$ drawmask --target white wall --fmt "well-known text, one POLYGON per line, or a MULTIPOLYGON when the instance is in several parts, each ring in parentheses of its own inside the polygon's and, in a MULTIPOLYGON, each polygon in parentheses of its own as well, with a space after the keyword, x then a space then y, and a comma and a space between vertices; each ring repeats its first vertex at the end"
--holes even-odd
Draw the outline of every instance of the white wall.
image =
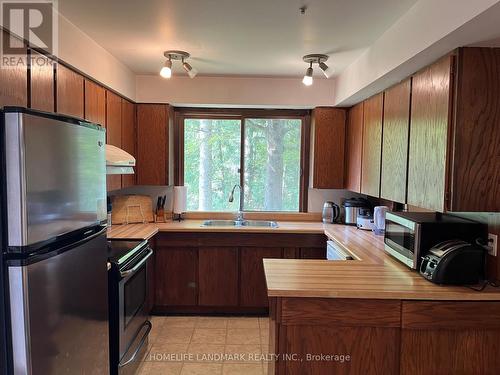
POLYGON ((376 41, 353 63, 348 67, 335 79, 334 100, 334 105, 352 105, 378 92, 403 79, 449 52, 458 47, 468 45, 500 36, 499 20, 500 16, 500 0, 420 0, 376 41))
POLYGON ((135 74, 126 66, 98 44, 86 34, 70 22, 65 17, 60 16, 58 20, 59 24, 59 30, 58 57, 67 63, 101 83, 111 88, 131 100, 135 100, 136 91, 135 80, 135 74))
POLYGON ((323 205, 325 201, 332 201, 339 205, 346 199, 357 197, 364 197, 363 195, 346 190, 338 189, 308 189, 308 212, 322 212, 323 205))
POLYGON ((313 85, 308 87, 302 84, 301 78, 243 77, 235 77, 229 76, 223 77, 201 76, 191 79, 186 76, 175 76, 170 79, 164 79, 157 75, 139 75, 136 80, 137 90, 136 100, 140 102, 169 103, 173 105, 196 106, 228 106, 247 107, 312 108, 316 106, 328 106, 333 104, 333 80, 315 78, 313 85))

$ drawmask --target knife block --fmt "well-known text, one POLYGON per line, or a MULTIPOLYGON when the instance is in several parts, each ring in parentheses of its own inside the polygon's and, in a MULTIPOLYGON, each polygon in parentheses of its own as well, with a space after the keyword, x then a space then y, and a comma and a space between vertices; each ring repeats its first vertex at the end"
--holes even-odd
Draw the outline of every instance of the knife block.
POLYGON ((158 223, 165 223, 166 221, 166 219, 165 210, 160 208, 161 209, 158 209, 155 215, 155 222, 158 223))

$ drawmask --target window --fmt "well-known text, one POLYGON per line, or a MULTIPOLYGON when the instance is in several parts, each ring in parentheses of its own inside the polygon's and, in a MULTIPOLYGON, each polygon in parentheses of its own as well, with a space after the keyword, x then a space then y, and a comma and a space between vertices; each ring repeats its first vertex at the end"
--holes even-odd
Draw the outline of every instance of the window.
POLYGON ((188 211, 237 211, 239 207, 239 189, 235 190, 234 202, 230 203, 228 198, 234 186, 240 184, 243 188, 243 203, 245 211, 300 211, 302 198, 304 199, 301 171, 303 166, 304 116, 261 116, 243 115, 234 113, 218 114, 187 113, 179 117, 179 140, 183 145, 183 169, 183 182, 188 191, 187 207, 188 211))

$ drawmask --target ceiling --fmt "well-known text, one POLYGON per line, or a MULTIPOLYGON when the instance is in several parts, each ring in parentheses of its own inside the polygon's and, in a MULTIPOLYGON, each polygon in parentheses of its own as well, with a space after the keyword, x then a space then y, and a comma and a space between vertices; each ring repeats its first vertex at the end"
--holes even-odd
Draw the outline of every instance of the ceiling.
MULTIPOLYGON (((337 74, 352 62, 372 43, 414 4, 416 0, 206 0, 139 0, 58 0, 59 10, 67 19, 86 33, 100 45, 129 67, 135 74, 157 74, 164 61, 163 51, 171 49, 185 50, 192 54, 191 64, 203 75, 274 76, 302 76, 307 65, 302 62, 302 56, 311 53, 324 53, 330 56, 328 64, 334 67, 337 74), (300 14, 299 7, 306 5, 307 9, 304 15, 300 14)), ((174 69, 174 74, 182 71, 178 63, 174 69)))

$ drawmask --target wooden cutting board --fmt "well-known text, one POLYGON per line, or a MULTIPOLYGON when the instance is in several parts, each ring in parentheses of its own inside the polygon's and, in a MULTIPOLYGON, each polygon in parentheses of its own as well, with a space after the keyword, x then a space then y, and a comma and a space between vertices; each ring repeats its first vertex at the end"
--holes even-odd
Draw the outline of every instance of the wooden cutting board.
POLYGON ((121 195, 119 196, 115 196, 112 201, 112 224, 141 223, 154 221, 154 217, 151 197, 144 195, 121 195))

